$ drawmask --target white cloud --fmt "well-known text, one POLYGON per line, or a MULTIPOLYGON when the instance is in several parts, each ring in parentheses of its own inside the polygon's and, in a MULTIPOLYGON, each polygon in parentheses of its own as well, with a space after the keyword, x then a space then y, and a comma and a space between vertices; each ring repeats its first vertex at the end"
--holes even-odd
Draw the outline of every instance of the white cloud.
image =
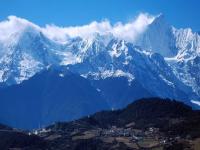
POLYGON ((113 25, 107 20, 105 20, 101 22, 97 22, 95 21, 87 25, 79 26, 64 27, 60 27, 55 25, 47 25, 43 28, 36 25, 24 19, 13 16, 8 17, 8 20, 0 22, 0 40, 8 38, 11 34, 15 33, 22 30, 27 26, 31 26, 39 30, 44 33, 47 37, 53 40, 60 42, 64 42, 70 37, 78 37, 86 38, 94 34, 94 33, 105 34, 111 33, 112 34, 116 37, 122 39, 133 42, 146 28, 149 24, 153 21, 154 17, 146 13, 141 13, 136 18, 129 22, 124 24, 120 22, 117 23, 113 25))
POLYGON ((119 23, 113 27, 113 31, 112 32, 116 37, 124 39, 128 41, 133 41, 138 38, 137 37, 137 36, 144 32, 146 28, 154 19, 154 17, 147 14, 140 14, 136 19, 131 22, 125 24, 119 23))
POLYGON ((112 27, 109 22, 110 21, 104 21, 99 23, 95 21, 87 25, 72 27, 60 27, 53 25, 46 25, 45 29, 44 27, 43 30, 44 34, 45 34, 50 38, 56 40, 64 41, 69 37, 80 37, 85 38, 92 35, 92 34, 96 33, 103 34, 111 31, 112 27))
POLYGON ((12 34, 14 34, 18 32, 20 32, 28 26, 31 26, 36 28, 39 29, 40 27, 24 19, 16 17, 17 16, 10 16, 9 15, 8 20, 0 22, 0 41, 4 41, 9 38, 12 34))
POLYGON ((131 41, 131 42, 135 40, 139 34, 141 34, 146 28, 154 19, 154 17, 146 13, 141 13, 133 20, 129 22, 124 24, 120 22, 117 23, 113 25, 107 20, 101 22, 97 22, 95 21, 87 25, 72 27, 60 27, 53 25, 47 25, 46 28, 43 29, 43 32, 47 35, 52 39, 64 41, 68 36, 71 37, 75 37, 79 36, 83 38, 87 37, 95 33, 104 34, 110 33, 114 35, 115 37, 127 40, 127 41, 131 41))

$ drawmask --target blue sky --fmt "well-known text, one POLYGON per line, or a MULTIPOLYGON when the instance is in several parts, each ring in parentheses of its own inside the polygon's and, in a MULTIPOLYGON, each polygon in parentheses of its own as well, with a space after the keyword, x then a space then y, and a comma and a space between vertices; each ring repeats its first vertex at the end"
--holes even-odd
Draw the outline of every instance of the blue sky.
POLYGON ((70 26, 87 24, 95 20, 100 21, 106 18, 110 20, 112 24, 119 21, 125 22, 129 21, 141 12, 147 12, 154 15, 161 13, 164 14, 168 22, 178 28, 183 27, 191 27, 193 30, 198 31, 200 30, 200 0, 0 0, 0 20, 5 20, 9 15, 13 15, 27 19, 43 27, 46 24, 55 24, 61 26, 70 26))

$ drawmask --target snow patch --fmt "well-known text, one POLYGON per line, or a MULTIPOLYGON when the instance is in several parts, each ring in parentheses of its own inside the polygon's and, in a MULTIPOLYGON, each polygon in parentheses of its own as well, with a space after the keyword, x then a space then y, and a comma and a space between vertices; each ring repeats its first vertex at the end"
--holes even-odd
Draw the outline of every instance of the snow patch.
POLYGON ((161 75, 158 76, 168 85, 174 88, 175 88, 174 84, 175 83, 171 82, 161 75))
POLYGON ((99 92, 101 92, 101 90, 99 88, 95 89, 99 92))
POLYGON ((191 101, 192 103, 197 105, 200 106, 200 101, 192 100, 191 101))
POLYGON ((61 61, 60 65, 68 66, 66 65, 73 64, 71 65, 78 63, 82 62, 81 61, 81 58, 75 55, 70 52, 60 52, 59 50, 56 54, 60 56, 62 59, 62 63, 61 61))
POLYGON ((60 73, 59 76, 63 78, 64 76, 64 74, 60 73))
POLYGON ((121 71, 123 70, 114 70, 116 71, 112 70, 106 70, 99 73, 95 73, 97 72, 94 73, 91 73, 91 72, 87 74, 81 75, 82 77, 87 78, 88 76, 92 76, 95 78, 93 79, 99 80, 99 78, 105 79, 111 77, 126 77, 130 83, 132 81, 136 78, 131 74, 132 73, 121 71))

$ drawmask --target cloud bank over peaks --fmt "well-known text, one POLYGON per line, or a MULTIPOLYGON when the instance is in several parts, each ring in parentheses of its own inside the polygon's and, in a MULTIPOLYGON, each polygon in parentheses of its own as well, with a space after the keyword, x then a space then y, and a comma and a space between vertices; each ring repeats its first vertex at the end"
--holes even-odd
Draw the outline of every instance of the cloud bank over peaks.
POLYGON ((87 25, 79 26, 61 27, 54 25, 47 25, 44 27, 40 27, 37 25, 28 21, 28 20, 16 17, 17 16, 10 16, 9 15, 8 20, 0 22, 0 40, 6 40, 11 35, 18 32, 22 32, 25 28, 30 27, 31 27, 47 36, 50 39, 59 42, 63 43, 67 41, 69 37, 70 38, 79 37, 83 38, 88 38, 97 33, 101 35, 104 35, 111 34, 115 37, 121 39, 126 40, 130 42, 134 42, 140 34, 144 32, 148 25, 152 23, 155 17, 146 13, 140 13, 136 18, 131 21, 127 23, 118 22, 112 25, 109 20, 105 20, 101 22, 98 22, 94 21, 87 25))
POLYGON ((117 22, 116 24, 112 25, 109 20, 105 20, 101 22, 97 22, 95 21, 87 25, 71 27, 60 27, 53 25, 48 25, 47 24, 45 28, 43 28, 43 32, 51 39, 64 42, 65 41, 67 37, 78 37, 87 38, 96 33, 100 34, 101 35, 112 34, 117 38, 123 39, 132 42, 137 38, 137 36, 144 32, 147 26, 152 23, 155 17, 150 15, 146 13, 140 13, 136 18, 129 22, 124 24, 121 22, 117 22))

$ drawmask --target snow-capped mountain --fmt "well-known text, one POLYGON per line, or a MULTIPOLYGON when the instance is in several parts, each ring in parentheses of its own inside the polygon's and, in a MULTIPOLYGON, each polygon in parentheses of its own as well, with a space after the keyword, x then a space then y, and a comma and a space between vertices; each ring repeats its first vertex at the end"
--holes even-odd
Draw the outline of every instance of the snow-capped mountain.
POLYGON ((142 33, 139 38, 135 43, 135 44, 139 45, 143 48, 160 54, 164 57, 171 57, 177 54, 177 50, 175 46, 176 43, 175 40, 174 36, 172 32, 172 26, 169 25, 165 20, 165 19, 164 15, 160 14, 162 15, 157 16, 151 24, 149 24, 145 32, 142 33))
MULTIPOLYGON (((82 77, 88 78, 92 80, 97 80, 109 78, 123 77, 127 78, 129 86, 134 87, 134 81, 139 82, 142 87, 148 91, 151 96, 167 97, 184 100, 189 99, 188 95, 192 96, 192 90, 177 79, 172 70, 161 55, 157 53, 148 52, 144 51, 138 47, 135 47, 134 45, 123 40, 112 40, 107 46, 103 46, 102 43, 97 42, 93 42, 93 44, 88 48, 84 58, 82 58, 83 62, 68 67, 71 71, 79 73, 82 77)), ((112 106, 120 107, 122 105, 117 105, 114 99, 118 99, 114 96, 112 100, 112 106)), ((127 105, 125 98, 122 106, 127 105)), ((101 88, 97 86, 97 88, 104 92, 101 88)))
POLYGON ((136 43, 142 47, 149 50, 154 52, 159 53, 163 56, 172 69, 177 78, 186 85, 190 87, 192 87, 193 91, 199 96, 200 92, 199 72, 200 72, 199 62, 200 48, 200 37, 198 33, 196 32, 192 32, 191 28, 183 29, 177 29, 167 23, 163 15, 160 15, 149 25, 147 29, 136 43))
POLYGON ((0 52, 1 50, 0 63, 0 81, 9 85, 11 84, 20 83, 23 81, 28 79, 34 75, 35 75, 35 73, 40 71, 50 64, 57 64, 60 58, 56 56, 55 50, 56 52, 56 50, 59 46, 50 41, 40 32, 35 28, 32 26, 26 26, 21 30, 16 32, 10 35, 6 42, 1 40, 0 45, 2 46, 0 52))
MULTIPOLYGON (((186 94, 190 86, 196 94, 199 95, 198 74, 195 72, 196 77, 194 77, 193 71, 189 71, 194 67, 198 73, 198 57, 200 47, 199 36, 197 33, 192 33, 191 29, 177 29, 167 23, 163 15, 159 15, 152 21, 150 21, 144 32, 140 34, 136 40, 132 42, 128 42, 115 36, 115 35, 109 32, 103 33, 92 33, 91 35, 84 37, 69 37, 65 38, 65 42, 58 42, 49 38, 42 28, 24 19, 13 17, 9 17, 9 22, 13 22, 11 26, 20 26, 9 34, 6 38, 0 40, 1 49, 0 62, 0 81, 9 85, 23 82, 42 70, 51 66, 69 66, 71 70, 86 78, 89 77, 95 79, 104 79, 110 77, 118 77, 122 76, 128 78, 129 84, 135 79, 140 80, 143 85, 148 89, 152 89, 155 88, 151 93, 158 93, 152 95, 159 96, 168 96, 167 92, 158 91, 154 85, 162 83, 162 82, 175 89, 187 89, 186 94), (187 88, 178 87, 185 84, 187 88), (162 80, 160 82, 156 82, 158 78, 162 80), (148 80, 148 82, 142 83, 142 81, 148 80), (133 45, 138 45, 137 47, 133 45)), ((170 96, 174 98, 180 98, 177 96, 170 96)), ((159 88, 164 86, 158 85, 159 88)))
MULTIPOLYGON (((199 54, 200 50, 200 37, 198 33, 194 33, 191 29, 177 29, 166 22, 163 14, 156 17, 148 19, 144 17, 139 17, 139 21, 125 25, 120 25, 112 27, 106 23, 94 23, 83 27, 84 31, 82 34, 82 28, 77 27, 65 28, 51 27, 42 28, 24 19, 9 16, 9 20, 0 23, 0 34, 6 36, 0 36, 0 79, 1 85, 0 96, 3 92, 9 93, 11 87, 13 93, 17 93, 25 84, 22 84, 27 80, 30 97, 32 91, 30 83, 37 82, 37 80, 33 81, 34 77, 40 75, 39 73, 53 68, 57 70, 66 70, 77 76, 86 80, 87 84, 81 87, 70 84, 74 91, 84 89, 83 97, 87 98, 91 101, 94 96, 86 97, 92 90, 101 100, 100 106, 108 106, 113 109, 123 107, 134 100, 145 97, 165 97, 180 100, 197 108, 199 107, 200 93, 200 58, 199 54), (133 36, 119 36, 121 28, 128 33, 128 28, 138 33, 133 36), (87 31, 91 34, 86 34, 85 29, 94 28, 99 32, 93 32, 87 31), (70 36, 73 33, 77 34, 81 32, 80 36, 70 36), (142 22, 143 29, 139 28, 142 22)), ((67 95, 64 94, 61 101, 58 97, 56 106, 65 117, 70 119, 68 112, 63 109, 63 103, 66 107, 70 107, 70 101, 77 101, 73 105, 78 105, 78 99, 72 99, 76 96, 71 96, 70 91, 66 91, 67 95)), ((49 113, 58 113, 54 106, 53 102, 43 98, 39 93, 38 98, 42 103, 36 102, 49 113), (52 108, 52 112, 48 111, 52 108)), ((58 120, 58 116, 53 116, 45 115, 43 109, 38 116, 49 119, 41 121, 48 123, 58 120)), ((1 100, 5 106, 4 108, 8 107, 6 102, 8 97, 10 101, 16 101, 15 97, 10 97, 3 95, 1 100)), ((59 95, 65 93, 60 87, 59 90, 48 90, 55 95, 59 95)), ((103 107, 99 108, 93 102, 90 106, 92 113, 96 110, 103 109, 103 107)), ((40 87, 46 85, 50 86, 51 82, 55 84, 54 79, 43 82, 40 87)), ((78 114, 70 109, 74 119, 82 115, 79 114, 88 114, 83 112, 78 114)), ((67 78, 66 74, 55 71, 60 78, 67 78)), ((23 98, 23 91, 16 96, 22 97, 23 101, 29 101, 28 97, 23 98)), ((83 111, 85 105, 81 105, 80 111, 83 111)), ((4 111, 12 116, 12 112, 4 111)), ((1 115, 4 116, 3 110, 1 115)), ((75 79, 79 78, 70 78, 75 79)))

